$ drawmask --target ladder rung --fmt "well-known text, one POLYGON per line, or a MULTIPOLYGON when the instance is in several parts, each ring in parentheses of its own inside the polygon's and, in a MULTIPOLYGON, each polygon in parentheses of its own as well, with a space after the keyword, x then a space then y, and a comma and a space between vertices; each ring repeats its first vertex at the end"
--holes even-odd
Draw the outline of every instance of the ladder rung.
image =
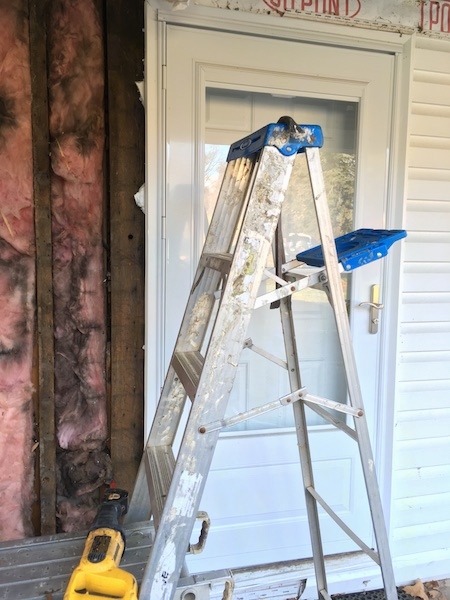
POLYGON ((262 295, 256 299, 254 307, 256 309, 269 304, 279 299, 284 298, 309 287, 319 284, 322 275, 326 270, 322 268, 307 275, 302 274, 298 275, 294 273, 294 276, 298 277, 295 281, 285 282, 285 284, 278 288, 262 295))
POLYGON ((260 347, 256 346, 251 338, 247 338, 244 342, 243 347, 247 349, 251 350, 256 353, 284 369, 287 370, 288 368, 286 361, 279 358, 260 347))
POLYGON ((203 265, 217 271, 224 273, 228 273, 231 264, 232 258, 232 254, 228 253, 208 253, 203 255, 202 260, 203 265))
POLYGON ((307 388, 302 388, 298 390, 282 397, 277 400, 262 405, 228 418, 219 420, 199 427, 200 434, 207 433, 235 425, 279 408, 282 406, 286 406, 302 399, 303 395, 307 388))
POLYGON ((307 398, 304 398, 305 405, 306 403, 310 409, 320 416, 329 423, 342 431, 355 441, 358 441, 356 431, 350 427, 343 421, 337 418, 330 412, 326 410, 321 406, 308 403, 307 398))
POLYGON ((355 417, 361 417, 364 415, 364 411, 360 408, 355 408, 351 406, 309 394, 307 394, 302 398, 308 402, 329 408, 336 411, 351 415, 355 417))
POLYGON ((175 352, 172 359, 172 365, 188 395, 193 402, 198 388, 198 384, 203 368, 204 358, 199 351, 189 351, 185 352, 175 352))
POLYGON ((175 458, 171 446, 148 446, 145 451, 146 461, 146 469, 150 500, 155 527, 158 527, 165 502, 170 486, 175 465, 175 458))

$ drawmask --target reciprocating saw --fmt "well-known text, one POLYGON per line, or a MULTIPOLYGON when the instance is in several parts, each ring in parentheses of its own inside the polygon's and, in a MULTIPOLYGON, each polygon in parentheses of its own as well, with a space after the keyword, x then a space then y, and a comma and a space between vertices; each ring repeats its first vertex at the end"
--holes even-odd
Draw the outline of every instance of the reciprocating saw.
POLYGON ((106 490, 95 520, 89 532, 80 562, 73 572, 63 600, 71 600, 91 598, 99 599, 110 598, 116 598, 126 600, 137 600, 137 582, 133 575, 118 567, 125 549, 125 536, 120 524, 120 519, 128 510, 128 493, 124 490, 111 488, 106 490))

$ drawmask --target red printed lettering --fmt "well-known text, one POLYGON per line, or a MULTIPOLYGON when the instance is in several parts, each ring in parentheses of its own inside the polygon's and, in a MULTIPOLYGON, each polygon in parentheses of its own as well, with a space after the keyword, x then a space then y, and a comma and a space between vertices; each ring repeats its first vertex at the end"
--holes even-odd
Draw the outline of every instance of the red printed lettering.
POLYGON ((348 0, 346 2, 346 16, 353 18, 360 12, 361 8, 361 1, 357 0, 353 2, 351 2, 348 0), (350 11, 353 10, 353 12, 350 11))
POLYGON ((442 5, 441 10, 441 32, 446 33, 450 33, 450 3, 447 2, 442 5))
POLYGON ((433 28, 433 25, 437 24, 439 22, 440 4, 438 1, 431 1, 429 10, 430 12, 430 30, 434 29, 433 28))
POLYGON ((436 0, 432 0, 428 3, 426 0, 422 0, 420 7, 420 30, 439 31, 443 33, 450 33, 450 2, 440 2, 436 0))
POLYGON ((361 10, 361 0, 264 0, 265 4, 279 13, 283 13, 287 11, 298 12, 304 11, 306 12, 327 15, 342 16, 350 18, 354 18, 361 10))
POLYGON ((330 0, 329 3, 329 8, 328 10, 329 14, 339 15, 340 13, 340 5, 339 0, 330 0))

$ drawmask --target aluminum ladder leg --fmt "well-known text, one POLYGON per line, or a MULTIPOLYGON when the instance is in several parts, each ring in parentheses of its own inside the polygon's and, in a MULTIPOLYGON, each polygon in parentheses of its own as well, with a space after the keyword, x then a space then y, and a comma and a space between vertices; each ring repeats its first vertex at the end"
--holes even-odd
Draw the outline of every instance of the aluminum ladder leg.
MULTIPOLYGON (((387 600, 397 600, 398 597, 381 503, 360 386, 352 343, 348 317, 341 281, 341 272, 328 207, 318 148, 306 148, 305 152, 318 224, 325 267, 319 276, 318 282, 326 292, 334 313, 347 382, 349 405, 339 405, 338 409, 354 419, 354 428, 349 427, 340 420, 336 419, 322 407, 332 408, 330 401, 302 393, 301 401, 293 403, 295 421, 312 547, 318 594, 319 599, 329 600, 318 512, 319 504, 327 513, 362 550, 380 567, 387 600), (353 532, 346 525, 317 492, 315 488, 307 424, 304 409, 305 404, 331 424, 337 427, 356 441, 359 451, 377 547, 377 551, 370 548, 353 532)), ((292 295, 283 295, 280 300, 280 314, 284 340, 288 375, 292 392, 303 390, 302 386, 292 310, 292 295)), ((278 277, 283 275, 285 258, 280 225, 276 237, 275 261, 278 277)), ((286 287, 293 287, 289 281, 285 280, 286 287)), ((316 279, 313 284, 317 286, 316 279)))

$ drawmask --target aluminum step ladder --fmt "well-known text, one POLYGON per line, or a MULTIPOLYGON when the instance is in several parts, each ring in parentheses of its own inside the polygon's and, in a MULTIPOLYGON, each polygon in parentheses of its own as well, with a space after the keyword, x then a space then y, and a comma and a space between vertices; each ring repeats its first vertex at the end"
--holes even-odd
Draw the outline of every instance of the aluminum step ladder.
MULTIPOLYGON (((210 525, 207 513, 198 512, 202 494, 220 431, 227 426, 280 406, 293 404, 319 599, 329 600, 318 513, 319 504, 366 554, 380 566, 387 600, 397 599, 397 593, 356 367, 341 280, 343 265, 339 262, 328 209, 319 153, 323 140, 321 128, 314 125, 298 125, 288 117, 282 117, 278 123, 269 125, 231 146, 220 192, 193 283, 187 306, 139 470, 126 522, 144 521, 152 516, 156 532, 150 557, 143 576, 139 598, 148 600, 172 600, 180 577, 186 575, 185 558, 187 552, 201 552, 210 525), (378 550, 370 548, 352 532, 315 491, 305 414, 305 404, 355 440, 359 448, 378 550), (302 386, 292 316, 291 297, 294 292, 310 286, 322 286, 326 291, 334 312, 347 377, 349 401, 345 405, 310 395, 302 386), (280 308, 291 393, 280 399, 227 420, 224 415, 243 347, 252 345, 246 333, 252 311, 268 303, 280 308), (285 273, 312 258, 299 256, 299 260, 286 265, 279 223, 282 205, 295 158, 298 152, 305 152, 309 172, 322 245, 314 255, 322 264, 304 274, 286 278, 285 273), (187 397, 192 403, 177 457, 173 446, 187 397), (257 294, 263 278, 268 276, 276 281, 276 289, 261 296, 257 294), (332 415, 334 409, 354 417, 354 429, 332 415), (197 518, 203 522, 198 544, 189 543, 197 518), (276 273, 265 268, 274 244, 276 273)), ((344 240, 347 264, 358 253, 360 263, 383 255, 386 242, 374 250, 374 239, 362 244, 344 240)), ((224 590, 224 598, 232 598, 232 589, 224 590)))

